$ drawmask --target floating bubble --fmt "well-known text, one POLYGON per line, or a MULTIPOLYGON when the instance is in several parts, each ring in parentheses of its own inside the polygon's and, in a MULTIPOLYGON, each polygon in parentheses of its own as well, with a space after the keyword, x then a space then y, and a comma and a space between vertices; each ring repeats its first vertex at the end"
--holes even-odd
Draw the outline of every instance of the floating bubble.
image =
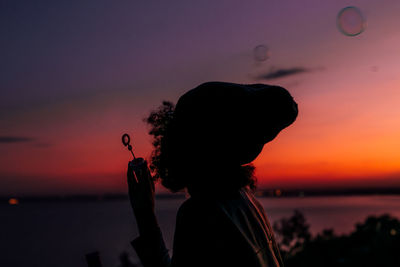
POLYGON ((259 45, 255 47, 253 51, 254 59, 257 61, 264 61, 268 59, 269 57, 269 50, 267 46, 265 45, 259 45))
POLYGON ((350 7, 343 8, 339 13, 337 17, 337 24, 338 28, 344 35, 349 36, 356 36, 363 32, 365 28, 366 22, 365 24, 365 19, 362 14, 360 10, 356 7, 352 6, 348 6, 350 7))
POLYGON ((379 67, 377 66, 373 66, 369 69, 373 72, 378 72, 379 71, 379 67))

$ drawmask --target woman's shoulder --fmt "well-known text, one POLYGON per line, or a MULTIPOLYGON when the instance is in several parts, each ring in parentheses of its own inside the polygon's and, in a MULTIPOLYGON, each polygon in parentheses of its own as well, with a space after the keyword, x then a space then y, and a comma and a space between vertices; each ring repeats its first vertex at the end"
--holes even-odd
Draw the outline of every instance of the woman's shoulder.
POLYGON ((192 224, 205 223, 210 224, 214 224, 221 220, 222 213, 219 202, 214 199, 210 199, 195 197, 191 197, 184 201, 181 205, 178 210, 177 217, 177 222, 180 221, 191 222, 192 224))
POLYGON ((207 211, 212 211, 215 206, 217 205, 216 201, 204 198, 194 197, 190 197, 183 202, 179 208, 178 213, 185 213, 183 214, 190 213, 197 213, 207 211))
POLYGON ((196 194, 185 200, 180 206, 179 211, 184 212, 194 210, 202 211, 200 210, 209 211, 217 210, 221 203, 226 202, 236 201, 242 198, 243 193, 247 189, 243 188, 239 190, 230 191, 226 192, 219 192, 217 193, 213 192, 209 194, 203 193, 205 194, 196 194))
POLYGON ((246 204, 244 196, 250 193, 246 189, 242 189, 233 193, 227 194, 223 194, 218 197, 204 196, 205 195, 200 196, 196 195, 189 198, 182 203, 178 211, 177 220, 183 217, 190 218, 194 218, 198 220, 221 219, 221 216, 226 217, 227 210, 235 210, 240 207, 246 204))

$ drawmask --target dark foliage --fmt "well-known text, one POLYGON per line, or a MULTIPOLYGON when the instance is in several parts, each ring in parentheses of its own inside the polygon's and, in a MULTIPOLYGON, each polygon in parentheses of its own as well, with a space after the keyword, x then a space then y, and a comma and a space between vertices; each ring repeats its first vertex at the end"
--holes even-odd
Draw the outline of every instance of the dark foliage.
POLYGON ((310 267, 317 266, 350 266, 367 266, 400 266, 400 253, 398 253, 400 246, 400 221, 386 214, 378 217, 374 216, 368 217, 365 222, 356 224, 356 229, 348 235, 335 235, 332 229, 325 230, 313 237, 309 234, 307 225, 302 214, 296 211, 292 218, 287 219, 283 219, 274 225, 275 230, 280 240, 280 244, 285 260, 286 266, 306 266, 310 267))
POLYGON ((306 219, 303 214, 299 211, 295 209, 293 217, 287 218, 282 218, 279 222, 275 222, 273 226, 274 230, 277 235, 277 237, 283 256, 288 255, 294 254, 305 242, 309 242, 311 238, 311 235, 309 231, 309 226, 306 222, 306 219))

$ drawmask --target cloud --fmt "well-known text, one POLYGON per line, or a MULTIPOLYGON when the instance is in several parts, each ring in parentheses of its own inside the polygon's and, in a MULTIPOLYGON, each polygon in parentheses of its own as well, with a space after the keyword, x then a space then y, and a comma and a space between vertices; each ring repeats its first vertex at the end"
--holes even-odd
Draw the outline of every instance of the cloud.
POLYGON ((34 138, 27 137, 15 136, 0 136, 0 143, 18 143, 29 142, 34 141, 34 138))
POLYGON ((309 72, 312 70, 302 67, 294 67, 290 68, 285 68, 275 69, 273 68, 268 72, 264 74, 261 74, 257 76, 257 79, 267 80, 271 80, 285 77, 303 73, 309 72))

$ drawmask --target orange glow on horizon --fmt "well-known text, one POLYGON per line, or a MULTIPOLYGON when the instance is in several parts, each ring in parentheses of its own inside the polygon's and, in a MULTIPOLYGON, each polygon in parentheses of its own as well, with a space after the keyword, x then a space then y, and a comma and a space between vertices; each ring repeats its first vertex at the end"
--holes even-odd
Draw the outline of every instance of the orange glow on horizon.
POLYGON ((11 205, 18 205, 19 204, 19 200, 15 198, 10 198, 8 202, 10 206, 11 205))

